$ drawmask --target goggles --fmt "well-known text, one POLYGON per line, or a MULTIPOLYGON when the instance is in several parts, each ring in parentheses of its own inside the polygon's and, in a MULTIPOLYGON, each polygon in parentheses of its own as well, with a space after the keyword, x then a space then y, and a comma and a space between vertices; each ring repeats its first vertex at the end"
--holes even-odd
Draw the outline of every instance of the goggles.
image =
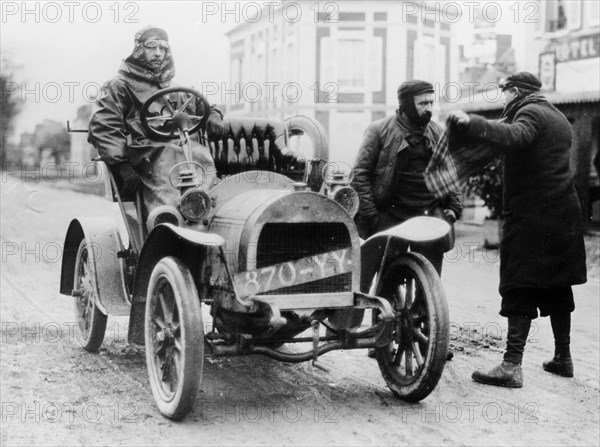
POLYGON ((150 49, 159 48, 165 51, 166 51, 170 48, 168 42, 164 40, 158 40, 154 39, 156 40, 149 40, 143 43, 143 47, 150 49))

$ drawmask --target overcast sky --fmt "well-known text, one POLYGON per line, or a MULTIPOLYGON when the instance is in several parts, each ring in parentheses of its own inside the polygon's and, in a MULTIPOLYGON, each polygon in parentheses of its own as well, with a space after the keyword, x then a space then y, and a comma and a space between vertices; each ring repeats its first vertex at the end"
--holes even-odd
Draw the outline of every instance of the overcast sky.
POLYGON ((15 80, 31 93, 19 96, 26 100, 16 126, 16 134, 25 131, 32 131, 36 124, 47 117, 64 122, 74 119, 77 107, 86 102, 99 86, 116 74, 121 61, 131 53, 134 34, 141 28, 149 24, 164 28, 168 32, 176 66, 176 82, 183 85, 200 87, 202 80, 227 81, 229 44, 224 33, 236 25, 234 21, 224 23, 214 16, 206 16, 203 22, 201 2, 71 2, 27 2, 28 13, 23 16, 22 2, 6 2, 2 1, 1 45, 3 64, 7 58, 15 67, 15 80))
MULTIPOLYGON (((172 1, 128 2, 90 2, 86 1, 40 2, 2 1, 1 46, 3 63, 8 59, 15 68, 15 80, 26 90, 19 97, 26 100, 17 121, 15 136, 24 131, 32 131, 37 123, 48 117, 65 123, 67 119, 73 120, 78 106, 85 103, 102 84, 116 73, 121 60, 129 55, 133 47, 133 37, 136 31, 149 24, 164 28, 169 34, 176 67, 175 83, 199 88, 202 82, 228 82, 229 43, 225 34, 243 20, 242 16, 228 15, 224 21, 220 13, 224 2, 172 1)), ((469 35, 469 24, 466 19, 458 28, 465 35, 469 35)), ((302 2, 305 13, 315 1, 302 2)), ((263 5, 267 2, 245 2, 263 5)), ((341 10, 345 1, 338 1, 341 10)), ((228 8, 232 8, 232 2, 228 2, 228 8)))

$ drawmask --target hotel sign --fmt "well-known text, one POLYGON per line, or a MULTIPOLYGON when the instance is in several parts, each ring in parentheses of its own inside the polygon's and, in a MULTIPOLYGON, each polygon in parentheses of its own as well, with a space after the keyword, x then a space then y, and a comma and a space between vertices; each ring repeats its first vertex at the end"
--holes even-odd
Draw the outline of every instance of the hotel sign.
POLYGON ((600 53, 600 34, 596 33, 589 35, 572 37, 554 41, 549 45, 549 50, 556 52, 556 63, 574 61, 592 58, 599 57, 600 53))
POLYGON ((556 83, 556 54, 553 52, 547 52, 539 54, 539 67, 540 79, 542 83, 542 91, 555 91, 556 83))

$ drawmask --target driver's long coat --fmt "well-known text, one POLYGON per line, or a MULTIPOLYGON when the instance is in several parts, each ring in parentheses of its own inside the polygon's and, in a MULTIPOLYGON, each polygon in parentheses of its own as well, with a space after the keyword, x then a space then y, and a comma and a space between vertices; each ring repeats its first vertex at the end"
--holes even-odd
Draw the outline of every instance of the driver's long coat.
MULTIPOLYGON (((168 179, 169 172, 176 163, 186 161, 177 140, 159 140, 148 138, 141 124, 139 113, 142 106, 148 98, 166 85, 151 80, 137 68, 124 63, 117 76, 103 86, 101 95, 98 99, 89 126, 89 142, 94 145, 103 161, 111 167, 115 167, 123 163, 130 163, 141 178, 144 185, 143 194, 147 212, 161 205, 177 205, 180 195, 179 191, 171 186, 168 179)), ((196 139, 192 144, 193 159, 203 165, 208 175, 206 184, 210 186, 216 177, 213 159, 208 148, 201 146, 196 139)), ((221 113, 213 109, 212 113, 221 113)), ((170 95, 171 99, 177 95, 170 95)))

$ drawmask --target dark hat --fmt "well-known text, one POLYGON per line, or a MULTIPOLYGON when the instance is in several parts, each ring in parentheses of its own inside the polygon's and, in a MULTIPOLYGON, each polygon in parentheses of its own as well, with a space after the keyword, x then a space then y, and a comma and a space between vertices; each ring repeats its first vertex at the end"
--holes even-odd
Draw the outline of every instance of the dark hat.
POLYGON ((410 80, 412 81, 407 81, 401 84, 397 91, 398 97, 401 103, 405 99, 417 95, 427 93, 434 93, 434 88, 432 84, 428 82, 420 80, 410 80))
POLYGON ((534 75, 528 72, 518 72, 508 77, 500 83, 500 87, 503 91, 509 88, 514 87, 530 90, 536 91, 540 90, 542 84, 538 78, 534 75))
POLYGON ((152 26, 147 26, 136 33, 134 39, 135 45, 143 43, 153 37, 156 37, 162 40, 167 41, 169 40, 166 31, 160 28, 152 26))

